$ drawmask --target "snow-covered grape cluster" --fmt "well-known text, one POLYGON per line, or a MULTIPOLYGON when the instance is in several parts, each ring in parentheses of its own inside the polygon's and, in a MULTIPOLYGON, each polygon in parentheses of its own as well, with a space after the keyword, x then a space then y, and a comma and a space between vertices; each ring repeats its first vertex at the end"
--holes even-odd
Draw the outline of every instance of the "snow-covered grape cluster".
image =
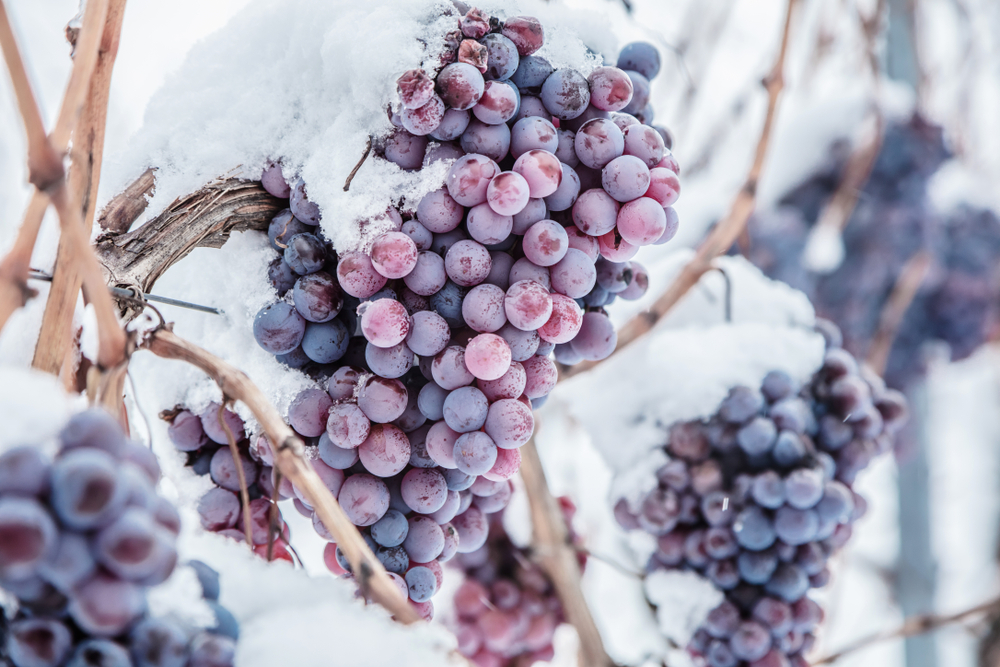
MULTIPOLYGON (((540 567, 530 560, 530 554, 513 544, 503 527, 502 512, 491 515, 489 538, 486 544, 476 551, 460 555, 455 562, 464 572, 466 578, 457 590, 454 599, 455 618, 448 620, 457 637, 459 652, 480 667, 519 667, 553 659, 553 636, 558 626, 565 621, 561 604, 551 583, 540 567)), ((559 501, 567 526, 571 526, 575 507, 567 497, 559 497, 559 501)), ((586 557, 581 553, 577 556, 582 569, 585 565, 586 557)), ((571 530, 570 539, 575 545, 581 541, 571 530)))
POLYGON ((991 337, 1000 319, 1000 218, 990 210, 961 205, 946 213, 937 212, 930 201, 931 179, 948 156, 942 129, 916 116, 906 122, 888 124, 882 148, 843 235, 845 254, 843 263, 828 276, 811 272, 802 265, 803 249, 821 211, 843 180, 846 158, 844 151, 834 151, 828 164, 784 196, 776 209, 756 214, 749 226, 752 242, 749 258, 769 275, 807 292, 819 313, 844 328, 845 347, 860 357, 866 354, 881 317, 881 313, 904 264, 922 250, 934 258, 931 269, 906 312, 887 363, 885 378, 891 386, 903 389, 924 371, 922 348, 929 341, 946 341, 954 361, 967 357, 991 337))
POLYGON ((647 567, 698 571, 725 593, 725 601, 712 611, 688 648, 712 667, 808 665, 802 656, 811 645, 813 630, 822 618, 822 609, 805 595, 810 587, 825 586, 830 576, 826 561, 852 534, 851 524, 864 513, 865 501, 851 489, 856 476, 878 454, 888 451, 908 412, 905 397, 862 368, 841 345, 840 333, 833 324, 820 320, 817 327, 828 343, 823 365, 805 386, 799 387, 784 372, 769 372, 759 388, 735 386, 711 419, 671 425, 665 450, 670 460, 657 471, 658 485, 634 508, 623 498, 615 507, 616 518, 627 529, 642 530, 657 536, 657 548, 647 567))
MULTIPOLYGON (((220 404, 211 403, 196 415, 192 410, 180 409, 164 413, 163 417, 170 422, 168 433, 175 448, 187 455, 189 465, 197 475, 208 475, 216 485, 200 498, 197 507, 202 526, 205 530, 216 532, 241 542, 246 542, 243 505, 237 464, 228 445, 227 433, 219 421, 220 404)), ((265 437, 257 436, 252 443, 247 437, 244 421, 235 412, 222 407, 222 417, 233 436, 239 451, 239 464, 242 468, 250 499, 249 508, 253 549, 256 554, 267 558, 270 539, 270 558, 294 562, 288 547, 288 529, 275 505, 276 498, 284 499, 273 492, 274 477, 272 451, 265 437), (277 512, 272 530, 271 524, 273 512, 277 512)))
MULTIPOLYGON (((181 519, 174 506, 156 492, 161 470, 151 451, 127 439, 114 419, 101 410, 94 409, 74 415, 60 434, 60 449, 52 461, 37 447, 28 445, 7 450, 0 458, 0 587, 17 599, 17 613, 5 623, 0 662, 18 667, 133 667, 223 667, 233 664, 238 626, 231 614, 218 604, 217 574, 214 589, 203 583, 206 598, 218 624, 208 631, 193 629, 178 619, 150 617, 146 607, 146 588, 164 582, 174 570, 178 557, 176 542, 181 519)), ((202 563, 191 563, 204 583, 211 580, 212 571, 202 563)))
MULTIPOLYGON (((666 133, 639 122, 651 120, 648 79, 659 71, 659 54, 650 44, 634 43, 622 50, 618 67, 598 67, 587 77, 573 69, 555 69, 536 53, 543 43, 543 30, 537 19, 516 16, 503 22, 473 9, 462 16, 435 79, 422 70, 409 70, 398 79, 399 101, 390 113, 397 128, 377 146, 377 155, 409 171, 446 159, 452 166, 442 187, 424 196, 413 210, 391 208, 363 226, 385 230, 364 250, 335 253, 321 237, 319 207, 309 201, 305 181, 288 182, 279 162, 268 166, 261 178, 264 189, 290 203, 269 225, 270 244, 280 253, 268 270, 279 299, 256 314, 253 333, 261 347, 318 382, 294 398, 286 414, 289 425, 306 440, 315 467, 379 558, 425 617, 433 614, 430 598, 440 586, 440 561, 479 549, 487 541, 488 514, 505 507, 523 446, 534 431, 533 413, 559 379, 553 356, 564 364, 603 359, 613 352, 618 336, 602 307, 618 297, 638 299, 649 285, 644 268, 631 260, 639 246, 668 241, 677 230, 678 167, 665 143, 666 133)), ((330 545, 326 560, 333 571, 347 570, 346 560, 330 545)), ((217 458, 227 457, 222 448, 210 455, 213 478, 217 458)), ((317 532, 334 542, 314 516, 317 532)), ((297 507, 312 514, 299 493, 297 507)), ((279 485, 278 498, 295 493, 279 485)))

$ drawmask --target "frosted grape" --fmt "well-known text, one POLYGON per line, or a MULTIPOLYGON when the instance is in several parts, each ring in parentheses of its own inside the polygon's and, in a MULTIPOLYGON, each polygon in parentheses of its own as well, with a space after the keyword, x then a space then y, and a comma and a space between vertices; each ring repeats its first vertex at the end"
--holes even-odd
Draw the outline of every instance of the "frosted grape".
POLYGON ((444 389, 452 390, 471 383, 474 378, 465 365, 464 356, 464 348, 457 346, 449 346, 435 357, 431 367, 434 381, 444 389))
POLYGON ((115 636, 125 630, 143 611, 145 604, 143 592, 138 586, 103 573, 99 573, 76 589, 69 605, 69 612, 74 621, 86 632, 99 636, 115 636))
POLYGON ((623 239, 635 246, 641 246, 653 244, 661 237, 666 227, 666 216, 663 208, 654 200, 648 197, 640 197, 622 205, 617 218, 617 230, 623 239))
POLYGON ((459 535, 458 553, 471 553, 482 547, 488 537, 489 525, 487 518, 478 508, 472 507, 453 519, 451 523, 459 535))
POLYGON ((414 468, 407 472, 402 479, 400 488, 402 496, 407 505, 417 512, 423 514, 430 514, 442 508, 448 497, 447 483, 442 473, 432 469, 426 469, 414 468))
POLYGON ((415 354, 423 356, 432 356, 443 350, 447 345, 450 338, 450 330, 446 321, 439 315, 431 311, 421 311, 413 314, 409 332, 406 339, 406 344, 415 354))
POLYGON ((538 149, 528 151, 517 158, 514 164, 513 171, 523 177, 530 190, 530 197, 536 199, 547 197, 557 190, 562 178, 562 170, 561 163, 552 153, 538 149))
POLYGON ((431 296, 440 291, 447 281, 444 259, 437 253, 425 250, 418 253, 415 265, 412 271, 403 278, 404 284, 417 295, 426 296, 431 296))
POLYGON ((547 395, 555 386, 558 378, 558 371, 554 363, 545 356, 535 355, 522 362, 526 375, 526 384, 524 395, 531 399, 540 398, 547 395))
POLYGON ((468 475, 480 475, 488 471, 494 465, 497 455, 497 448, 492 439, 486 434, 480 431, 474 431, 460 435, 455 443, 454 458, 457 468, 468 475))
POLYGON ((470 114, 467 110, 449 109, 445 111, 440 123, 437 126, 430 134, 431 138, 441 141, 451 141, 460 137, 467 127, 470 121, 470 114))
POLYGON ((472 112, 479 121, 489 125, 496 125, 505 123, 513 117, 517 111, 519 96, 515 87, 508 83, 499 81, 488 81, 485 85, 483 94, 477 104, 472 108, 472 112))
POLYGON ((513 222, 512 233, 518 235, 522 235, 535 223, 546 218, 547 214, 546 202, 541 199, 529 199, 523 210, 513 216, 513 222))
POLYGON ((622 109, 626 113, 632 114, 641 121, 643 113, 649 103, 651 89, 649 80, 638 72, 630 70, 625 70, 631 81, 633 90, 632 100, 622 109))
POLYGON ((117 471, 118 466, 115 460, 105 452, 90 448, 78 448, 64 453, 53 465, 50 502, 61 522, 65 525, 78 530, 91 529, 108 523, 123 510, 127 499, 127 488, 117 471))
POLYGON ((440 188, 429 193, 420 200, 417 207, 417 218, 423 226, 433 233, 443 233, 453 230, 460 224, 464 214, 464 208, 451 197, 446 188, 440 188))
POLYGON ((648 288, 649 282, 648 271, 637 262, 626 262, 632 274, 631 280, 626 288, 617 294, 619 297, 626 300, 637 300, 644 296, 648 288))
POLYGON ((311 322, 325 322, 333 319, 340 311, 343 305, 343 297, 339 286, 335 280, 327 273, 321 271, 301 277, 295 282, 293 289, 293 299, 296 309, 303 318, 311 322))
POLYGON ((558 146, 554 153, 561 162, 575 169, 580 163, 579 159, 575 151, 575 132, 561 127, 557 130, 558 146))
POLYGON ((616 229, 598 237, 600 251, 602 256, 610 261, 617 262, 624 262, 634 257, 639 248, 625 240, 616 229))
POLYGON ((491 268, 489 274, 484 282, 497 287, 504 291, 509 287, 509 275, 515 260, 509 253, 496 250, 490 250, 491 262, 491 268))
POLYGON ((648 167, 637 157, 630 155, 624 155, 611 160, 602 170, 602 184, 604 189, 611 197, 620 202, 628 202, 638 198, 645 194, 650 184, 650 175, 648 167))
POLYGON ((318 437, 326 428, 328 414, 333 402, 328 393, 316 387, 309 387, 298 394, 289 405, 288 414, 288 424, 300 434, 307 437, 318 437))
POLYGON ((588 312, 583 315, 581 327, 578 333, 570 342, 574 350, 584 359, 592 361, 599 361, 605 359, 613 353, 617 344, 617 333, 609 317, 601 312, 588 312))
POLYGON ((428 143, 427 138, 423 136, 418 136, 400 128, 386 139, 383 149, 385 158, 402 169, 410 171, 420 169, 423 163, 428 143))
POLYGON ((620 204, 606 192, 602 189, 591 189, 581 193, 573 207, 573 222, 578 229, 588 235, 599 237, 614 230, 617 220, 620 204))
POLYGON ((437 558, 440 554, 444 547, 444 534, 440 526, 431 518, 424 516, 415 516, 408 519, 408 530, 402 546, 411 560, 420 563, 427 563, 437 558))
POLYGON ((333 363, 343 357, 347 350, 350 337, 345 326, 341 321, 335 319, 325 323, 308 323, 301 342, 302 350, 309 358, 318 363, 323 364, 333 363))
MULTIPOLYGON (((452 166, 446 179, 448 193, 454 202, 462 206, 470 207, 486 202, 488 184, 501 171, 496 163, 485 155, 471 154, 458 159, 452 166)), ((420 217, 418 208, 418 217, 430 230, 435 231, 424 219, 420 217)))
POLYGON ((340 256, 337 268, 337 275, 341 288, 349 295, 359 298, 369 298, 385 286, 387 279, 376 271, 368 255, 355 251, 345 253, 340 256))
POLYGON ((478 388, 467 386, 452 391, 446 398, 443 405, 443 415, 445 423, 455 432, 464 433, 480 429, 485 422, 488 408, 488 402, 485 396, 478 388))
POLYGON ((559 146, 559 139, 556 129, 548 119, 536 116, 519 119, 514 125, 511 131, 511 138, 510 153, 515 160, 528 151, 538 149, 554 154, 559 146))
MULTIPOLYGON (((467 227, 470 235, 475 241, 487 245, 499 243, 509 236, 513 224, 513 220, 510 214, 497 212, 492 202, 488 204, 481 204, 474 207, 468 212, 467 227)), ((509 201, 494 192, 492 183, 490 192, 495 201, 509 201)), ((495 178, 494 182, 506 175, 517 176, 508 172, 495 178)), ((522 184, 524 189, 524 199, 527 200, 527 186, 522 184)))
POLYGON ((536 223, 525 233, 522 244, 522 249, 527 259, 539 266, 549 267, 555 264, 564 257, 568 249, 568 237, 564 228, 556 222, 549 220, 543 220, 536 223))
POLYGON ((590 103, 599 109, 610 112, 617 111, 627 106, 632 97, 632 85, 631 80, 625 72, 618 67, 597 67, 589 76, 588 80, 591 97, 590 103))
POLYGON ((523 366, 515 360, 500 378, 493 380, 477 380, 477 385, 487 398, 491 402, 506 398, 513 399, 517 398, 523 394, 526 381, 526 376, 523 366))
POLYGON ((468 110, 475 106, 483 95, 485 84, 483 76, 476 67, 463 63, 454 63, 444 67, 436 78, 436 89, 441 98, 449 108, 459 110, 468 110))
POLYGON ((501 288, 491 284, 480 284, 470 290, 466 295, 462 304, 463 317, 470 328, 478 332, 495 332, 507 322, 504 309, 505 293, 501 288))
POLYGON ((237 465, 242 466, 244 477, 249 483, 256 478, 258 472, 256 464, 239 453, 239 462, 237 463, 228 447, 221 447, 211 456, 210 471, 212 481, 222 488, 235 492, 240 491, 239 475, 237 471, 237 465))
POLYGON ((389 492, 385 482, 368 474, 355 474, 346 478, 341 488, 338 501, 350 521, 357 526, 370 526, 386 514, 389 506, 389 492))
POLYGON ((620 52, 617 63, 618 67, 625 70, 633 70, 640 73, 645 77, 649 79, 655 78, 660 69, 660 55, 655 46, 645 42, 635 42, 625 45, 620 52))
MULTIPOLYGON (((346 436, 340 439, 344 442, 343 446, 336 444, 327 432, 318 438, 317 449, 320 459, 327 465, 334 469, 345 470, 355 465, 359 460, 357 445, 351 444, 358 441, 363 442, 367 436, 370 423, 355 405, 349 405, 353 419, 364 419, 364 427, 358 426, 346 436)), ((331 412, 331 420, 335 413, 331 412)), ((341 406, 335 406, 335 411, 341 406)))
POLYGON ((389 279, 402 278, 411 272, 417 263, 417 247, 411 238, 402 232, 391 231, 381 235, 374 240, 370 255, 373 267, 382 275, 389 279))
POLYGON ((517 362, 523 361, 534 355, 538 348, 540 338, 535 330, 524 331, 516 327, 509 322, 496 333, 502 337, 510 348, 512 361, 517 362))
POLYGON ((432 133, 442 122, 445 112, 445 105, 441 98, 435 95, 424 105, 416 109, 404 108, 400 114, 400 119, 404 128, 414 136, 424 136, 432 133))
POLYGON ((527 442, 533 432, 534 422, 531 409, 516 399, 505 398, 496 401, 490 406, 485 425, 485 431, 492 439, 496 446, 502 449, 512 449, 521 447, 527 442))
POLYGON ((477 285, 485 280, 489 273, 491 265, 491 260, 489 252, 484 246, 472 240, 462 240, 451 246, 445 256, 445 268, 449 278, 458 285, 465 287, 477 285))
POLYGON ((314 203, 309 201, 307 197, 305 184, 303 180, 299 179, 290 194, 290 209, 298 220, 309 225, 315 226, 319 224, 320 214, 318 206, 314 203))
POLYGON ((253 331, 255 339, 262 348, 272 354, 284 354, 290 352, 299 346, 305 333, 306 321, 290 303, 278 302, 265 307, 257 313, 253 325, 253 331))
POLYGON ((377 300, 363 304, 359 309, 361 316, 361 330, 367 340, 374 345, 385 348, 390 348, 404 341, 410 329, 410 318, 404 306, 399 302, 389 298, 382 298, 377 300))
POLYGON ((572 298, 557 293, 551 295, 553 307, 551 316, 545 324, 537 330, 542 340, 555 344, 568 342, 576 336, 582 325, 583 312, 579 306, 572 298))
POLYGON ((596 269, 592 260, 582 251, 570 247, 563 258, 550 268, 550 276, 553 290, 559 293, 574 299, 583 297, 595 286, 597 277, 596 269))
POLYGON ((507 291, 504 304, 507 320, 517 328, 527 331, 534 331, 547 322, 552 312, 552 298, 545 286, 533 280, 522 280, 512 284, 507 291))
MULTIPOLYGON (((515 122, 527 118, 537 117, 547 120, 551 119, 551 116, 545 108, 544 105, 538 97, 523 94, 518 111, 514 118, 515 122)), ((513 130, 512 132, 512 143, 513 141, 513 130)))
POLYGON ((677 175, 671 170, 660 167, 655 167, 650 170, 650 181, 645 196, 649 197, 655 200, 663 207, 670 207, 678 200, 680 193, 680 184, 677 175))
POLYGON ((291 189, 284 177, 280 163, 274 163, 267 166, 264 170, 261 177, 261 184, 268 193, 279 199, 285 199, 290 197, 291 189))
POLYGON ((47 618, 22 618, 11 623, 6 638, 6 652, 16 667, 57 667, 63 664, 72 647, 72 638, 70 632, 62 622, 47 618))
POLYGON ((586 121, 575 134, 574 144, 576 153, 581 163, 593 169, 600 169, 623 154, 625 143, 623 132, 610 120, 598 118, 586 121))
MULTIPOLYGON (((490 209, 500 216, 511 216, 522 211, 529 201, 529 183, 517 170, 519 163, 515 163, 513 172, 502 172, 492 179, 487 190, 487 200, 490 209)), ((473 230, 473 216, 470 210, 469 219, 469 227, 470 235, 484 243, 498 243, 506 238, 509 234, 513 224, 512 218, 504 224, 505 229, 496 231, 488 236, 489 240, 484 241, 478 238, 473 230)), ((531 188, 531 197, 540 196, 531 188)))
POLYGON ((637 124, 627 127, 623 132, 625 140, 624 154, 638 157, 649 169, 653 169, 663 158, 665 149, 662 137, 655 129, 647 125, 637 124))
POLYGON ((485 36, 481 41, 488 49, 487 70, 485 74, 485 79, 502 81, 510 78, 518 68, 519 62, 518 49, 510 39, 500 34, 493 33, 485 36))
POLYGON ((510 366, 511 360, 511 351, 505 340, 500 336, 489 333, 483 333, 471 339, 466 346, 464 361, 470 373, 475 377, 481 380, 495 380, 502 376, 510 366))
POLYGON ((284 252, 284 260, 295 272, 301 275, 313 273, 321 269, 326 260, 326 250, 324 244, 317 236, 307 233, 301 233, 290 238, 284 252))
POLYGON ((404 109, 414 109, 422 107, 434 96, 434 80, 422 70, 418 68, 405 71, 397 80, 397 92, 404 109))
POLYGON ((495 161, 500 161, 506 156, 510 145, 510 130, 506 124, 488 125, 477 119, 472 119, 460 139, 461 148, 468 154, 478 154, 495 161))
POLYGON ((342 366, 335 371, 330 377, 328 381, 328 393, 334 401, 350 399, 354 397, 357 385, 361 372, 359 369, 349 366, 342 366))
POLYGON ((580 190, 580 182, 579 177, 574 169, 566 164, 561 164, 561 168, 562 174, 558 188, 551 194, 545 197, 544 201, 549 210, 558 212, 569 210, 577 200, 580 190))
POLYGON ((406 408, 408 395, 405 385, 397 379, 388 379, 376 376, 371 376, 364 381, 358 393, 358 406, 368 418, 377 423, 388 423, 398 418, 406 408))
POLYGON ((554 71, 544 82, 541 89, 540 96, 545 106, 553 116, 562 119, 572 119, 583 113, 590 103, 590 94, 588 81, 577 71, 572 69, 565 68, 554 71))

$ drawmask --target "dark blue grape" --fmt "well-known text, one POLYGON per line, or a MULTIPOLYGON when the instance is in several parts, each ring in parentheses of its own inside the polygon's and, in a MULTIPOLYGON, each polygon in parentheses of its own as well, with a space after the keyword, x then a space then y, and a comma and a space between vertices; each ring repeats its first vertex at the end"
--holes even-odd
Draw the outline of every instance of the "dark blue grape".
POLYGON ((655 78, 660 69, 660 55, 658 50, 652 45, 646 42, 633 42, 623 47, 618 57, 617 68, 625 70, 632 70, 638 72, 648 79, 655 78))
POLYGON ((118 643, 105 639, 89 639, 78 645, 73 654, 66 667, 133 667, 128 651, 118 643))
POLYGON ((300 275, 310 274, 322 269, 327 259, 325 244, 316 236, 308 233, 300 233, 290 238, 283 254, 284 260, 294 272, 300 275))
POLYGON ((332 363, 340 359, 346 354, 350 337, 346 328, 341 321, 335 319, 325 323, 307 323, 301 342, 302 350, 304 354, 317 363, 326 364, 332 363))
POLYGON ((430 568, 421 566, 410 568, 405 574, 405 579, 409 592, 410 599, 416 602, 425 602, 431 599, 437 591, 437 579, 434 573, 430 568))
POLYGON ((544 82, 554 70, 549 61, 542 57, 532 55, 520 58, 517 68, 510 80, 515 85, 519 88, 521 93, 538 94, 544 82))
POLYGON ((408 523, 406 517, 402 512, 393 509, 389 509, 381 519, 371 526, 371 535, 377 544, 384 547, 396 547, 402 544, 406 537, 408 530, 408 523))
POLYGON ((779 563, 776 553, 770 550, 758 552, 742 552, 737 559, 737 565, 741 576, 747 583, 760 585, 765 583, 771 578, 779 563))
POLYGON ((775 542, 776 534, 772 521, 763 510, 755 506, 751 506, 740 512, 736 517, 733 524, 733 532, 741 546, 748 549, 758 551, 765 549, 775 542))
POLYGON ((797 601, 804 596, 809 586, 809 579, 800 568, 792 564, 782 563, 778 567, 772 577, 765 585, 765 590, 770 594, 790 603, 797 601))
POLYGON ((129 635, 129 648, 136 667, 184 667, 187 663, 189 638, 187 632, 175 621, 165 618, 150 618, 143 620, 132 629, 129 635))
POLYGON ((272 354, 286 354, 296 349, 302 341, 306 328, 306 322, 291 304, 283 302, 278 302, 265 307, 256 315, 253 326, 254 338, 261 347, 272 354))

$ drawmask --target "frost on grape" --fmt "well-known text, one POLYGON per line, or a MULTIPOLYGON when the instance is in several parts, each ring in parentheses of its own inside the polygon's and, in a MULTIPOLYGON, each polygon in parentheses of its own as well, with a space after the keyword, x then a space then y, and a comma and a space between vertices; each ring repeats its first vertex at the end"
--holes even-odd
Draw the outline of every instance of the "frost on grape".
POLYGON ((691 572, 656 570, 647 575, 644 581, 644 590, 647 598, 656 608, 657 621, 662 634, 679 646, 686 646, 695 632, 704 621, 707 614, 723 600, 724 596, 709 580, 695 573, 691 572))

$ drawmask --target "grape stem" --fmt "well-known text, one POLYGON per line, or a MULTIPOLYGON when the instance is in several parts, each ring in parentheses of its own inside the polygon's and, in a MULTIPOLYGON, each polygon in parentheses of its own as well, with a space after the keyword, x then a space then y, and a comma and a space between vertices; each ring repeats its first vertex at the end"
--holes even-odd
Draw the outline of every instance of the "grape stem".
POLYGON ((372 139, 370 135, 367 140, 366 146, 362 156, 347 177, 343 189, 345 192, 349 191, 349 188, 355 176, 369 155, 372 148, 372 139))
POLYGON ((913 636, 923 634, 945 626, 964 621, 970 617, 976 616, 1000 609, 1000 598, 996 598, 989 601, 950 615, 924 614, 914 616, 907 619, 897 628, 890 630, 872 634, 853 643, 841 650, 827 655, 811 663, 814 667, 820 665, 829 664, 857 651, 888 640, 913 636))
POLYGON ((400 623, 411 624, 422 620, 389 577, 381 564, 365 543, 357 529, 346 516, 305 455, 305 445, 284 421, 276 409, 246 374, 202 348, 177 336, 165 326, 153 331, 141 345, 159 357, 188 362, 204 371, 217 383, 228 400, 240 400, 249 408, 259 422, 271 444, 275 467, 304 494, 350 563, 362 595, 387 609, 400 623))
POLYGON ((914 255, 904 264, 889 296, 882 309, 878 327, 873 337, 866 360, 867 364, 880 376, 884 374, 889 355, 897 334, 907 311, 930 271, 933 256, 927 251, 920 251, 914 255))
MULTIPOLYGON (((743 185, 737 194, 726 217, 718 223, 700 245, 694 256, 683 268, 677 277, 664 293, 659 296, 650 309, 635 316, 619 331, 616 353, 652 329, 655 324, 666 315, 712 266, 713 260, 730 249, 744 229, 755 206, 758 185, 771 139, 779 101, 785 83, 784 74, 784 65, 789 44, 794 11, 799 0, 788 0, 780 48, 775 64, 763 82, 768 95, 768 104, 764 122, 752 165, 743 185)), ((561 368, 560 379, 566 379, 596 366, 599 362, 584 361, 570 368, 561 368)))
POLYGON ((605 651, 600 634, 583 594, 581 586, 582 575, 575 552, 568 539, 568 530, 558 503, 551 494, 533 437, 521 449, 521 474, 529 501, 533 530, 532 555, 551 580, 562 605, 568 622, 576 628, 580 642, 580 667, 610 667, 615 664, 605 651))
POLYGON ((224 413, 228 404, 225 400, 219 406, 217 413, 217 422, 226 434, 229 448, 237 474, 242 504, 243 524, 244 533, 248 547, 252 550, 254 546, 252 532, 252 526, 249 505, 250 501, 247 481, 240 454, 234 435, 224 418, 224 413))
POLYGON ((282 480, 280 469, 274 469, 272 478, 274 490, 271 506, 269 509, 268 534, 266 558, 269 563, 273 560, 273 551, 274 541, 279 513, 277 497, 279 488, 282 480))
MULTIPOLYGON (((96 62, 87 88, 88 92, 73 134, 71 154, 73 167, 68 174, 68 186, 74 206, 81 214, 80 223, 88 236, 93 224, 102 163, 108 106, 112 73, 118 50, 125 9, 126 0, 106 0, 107 10, 96 53, 96 62)), ((71 239, 64 233, 59 241, 56 260, 53 272, 53 283, 48 295, 32 366, 49 373, 58 373, 65 364, 67 375, 71 375, 77 355, 71 348, 71 338, 65 334, 72 326, 73 313, 82 282, 82 271, 76 263, 59 260, 71 252, 71 239)))

